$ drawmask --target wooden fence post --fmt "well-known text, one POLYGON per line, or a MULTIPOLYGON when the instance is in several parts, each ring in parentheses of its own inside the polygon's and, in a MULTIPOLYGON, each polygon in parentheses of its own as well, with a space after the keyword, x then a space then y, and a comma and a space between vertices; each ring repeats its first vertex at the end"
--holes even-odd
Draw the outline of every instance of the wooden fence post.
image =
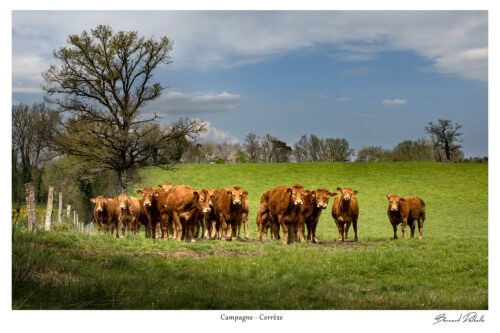
POLYGON ((62 222, 62 207, 63 207, 62 203, 63 199, 63 195, 62 192, 59 192, 59 196, 58 209, 58 223, 61 224, 62 222))
POLYGON ((28 231, 31 233, 36 232, 36 220, 35 199, 35 195, 34 184, 32 183, 28 183, 24 184, 25 187, 28 218, 28 231))
POLYGON ((71 206, 69 203, 66 208, 66 222, 68 223, 70 222, 71 214, 71 206))
POLYGON ((47 205, 46 209, 45 224, 45 231, 50 231, 51 227, 51 222, 53 207, 53 196, 54 188, 53 186, 49 186, 48 191, 47 205))

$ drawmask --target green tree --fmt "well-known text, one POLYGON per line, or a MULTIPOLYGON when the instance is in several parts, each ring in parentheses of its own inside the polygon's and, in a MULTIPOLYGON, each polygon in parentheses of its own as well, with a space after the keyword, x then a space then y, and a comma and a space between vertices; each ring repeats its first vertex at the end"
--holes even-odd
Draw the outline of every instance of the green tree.
POLYGON ((69 112, 70 116, 65 124, 65 130, 58 133, 55 141, 62 152, 77 156, 94 163, 97 170, 113 170, 117 176, 120 192, 124 192, 127 186, 127 172, 135 166, 155 163, 158 151, 165 149, 169 141, 185 136, 194 136, 205 128, 201 121, 184 119, 167 127, 161 128, 156 124, 157 114, 147 117, 140 113, 148 103, 158 98, 164 88, 159 82, 152 82, 153 72, 162 64, 171 64, 169 53, 172 49, 172 42, 166 37, 146 39, 134 31, 114 33, 109 26, 100 25, 89 33, 85 31, 80 35, 70 35, 68 39, 69 46, 60 48, 54 52, 55 58, 60 62, 60 66, 52 65, 43 73, 45 96, 46 100, 59 106, 61 110, 69 112))

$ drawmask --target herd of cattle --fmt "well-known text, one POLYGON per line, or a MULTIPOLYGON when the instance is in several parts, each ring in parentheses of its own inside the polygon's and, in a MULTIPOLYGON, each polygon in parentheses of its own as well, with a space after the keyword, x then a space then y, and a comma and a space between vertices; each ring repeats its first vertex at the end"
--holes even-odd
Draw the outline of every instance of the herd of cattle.
MULTIPOLYGON (((249 240, 248 216, 249 212, 248 192, 237 186, 230 188, 197 190, 187 185, 173 185, 168 182, 154 189, 148 186, 136 192, 143 197, 137 198, 122 193, 113 198, 98 197, 90 199, 94 204, 94 218, 100 234, 101 229, 112 234, 116 231, 116 238, 124 238, 126 229, 129 234, 135 235, 144 225, 146 238, 157 238, 183 240, 193 242, 199 237, 207 239, 220 239, 224 240, 241 239, 240 231, 243 225, 245 240, 249 240)), ((258 240, 266 239, 270 228, 272 240, 280 239, 280 227, 283 235, 282 243, 299 242, 306 242, 305 230, 307 226, 307 241, 317 243, 316 229, 322 210, 326 209, 330 198, 335 196, 331 213, 339 232, 339 241, 347 241, 349 229, 352 223, 354 234, 354 240, 358 241, 357 230, 357 223, 359 212, 358 202, 356 198, 358 191, 347 188, 337 188, 337 192, 331 192, 325 188, 307 190, 299 184, 292 186, 280 186, 268 190, 261 197, 259 210, 256 217, 258 229, 258 240)), ((409 225, 413 239, 417 220, 420 239, 425 219, 425 203, 418 197, 402 197, 387 193, 389 202, 387 213, 394 232, 394 239, 397 239, 397 225, 401 224, 402 237, 406 239, 406 227, 409 225)))

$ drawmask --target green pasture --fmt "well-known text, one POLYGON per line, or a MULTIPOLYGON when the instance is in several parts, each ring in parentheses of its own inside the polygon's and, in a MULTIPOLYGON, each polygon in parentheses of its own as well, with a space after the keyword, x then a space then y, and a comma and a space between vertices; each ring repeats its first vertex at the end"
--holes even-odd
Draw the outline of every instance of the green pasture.
POLYGON ((117 240, 107 235, 83 234, 66 225, 56 226, 53 231, 30 235, 14 225, 12 252, 12 308, 18 309, 355 309, 488 309, 488 166, 480 164, 418 163, 291 163, 283 164, 180 165, 170 172, 156 167, 140 170, 140 181, 130 189, 130 194, 147 185, 155 187, 167 181, 176 184, 187 184, 197 188, 217 188, 239 185, 249 192, 250 208, 250 242, 200 241, 194 244, 181 242, 144 239, 144 235, 117 240), (336 241, 338 234, 330 212, 332 201, 322 215, 317 230, 318 244, 307 243, 284 245, 280 242, 255 242, 257 231, 255 220, 261 194, 269 188, 284 184, 291 185, 299 182, 307 189, 326 187, 333 191, 339 186, 358 190, 360 213, 358 225, 359 242, 340 243, 336 241), (420 196, 426 202, 427 214, 422 240, 415 238, 392 240, 392 228, 386 216, 387 201, 385 192, 420 196))

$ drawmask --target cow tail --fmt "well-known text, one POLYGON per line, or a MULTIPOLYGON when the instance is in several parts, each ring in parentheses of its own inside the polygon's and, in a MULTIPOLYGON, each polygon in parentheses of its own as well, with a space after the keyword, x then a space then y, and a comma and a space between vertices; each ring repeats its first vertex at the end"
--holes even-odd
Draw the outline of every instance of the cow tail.
POLYGON ((424 201, 420 198, 419 197, 421 205, 421 210, 420 215, 423 221, 425 221, 426 210, 426 206, 424 201))

